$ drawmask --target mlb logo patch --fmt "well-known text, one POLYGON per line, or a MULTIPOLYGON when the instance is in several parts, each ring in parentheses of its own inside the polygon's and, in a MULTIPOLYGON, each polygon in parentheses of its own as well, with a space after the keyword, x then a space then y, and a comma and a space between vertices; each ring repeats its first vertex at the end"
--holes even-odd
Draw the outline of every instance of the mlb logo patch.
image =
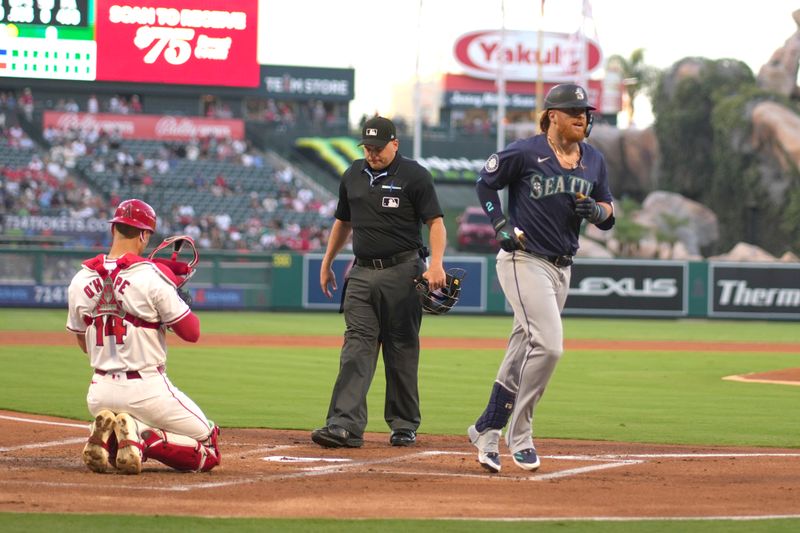
POLYGON ((382 206, 386 208, 398 208, 399 206, 399 198, 397 197, 383 197, 382 200, 382 206))
POLYGON ((379 131, 375 128, 367 128, 366 131, 366 136, 377 136, 378 132, 379 131))

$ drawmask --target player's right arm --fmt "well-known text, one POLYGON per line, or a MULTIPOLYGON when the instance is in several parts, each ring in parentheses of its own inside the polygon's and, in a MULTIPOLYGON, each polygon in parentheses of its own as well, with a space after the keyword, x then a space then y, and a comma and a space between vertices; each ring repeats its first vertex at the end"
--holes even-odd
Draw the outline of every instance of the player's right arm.
POLYGON ((320 286, 323 292, 328 298, 332 298, 332 291, 337 290, 337 284, 335 274, 332 269, 332 265, 335 258, 347 242, 352 230, 352 224, 348 221, 341 220, 337 218, 332 226, 329 237, 325 254, 322 261, 320 269, 320 286))

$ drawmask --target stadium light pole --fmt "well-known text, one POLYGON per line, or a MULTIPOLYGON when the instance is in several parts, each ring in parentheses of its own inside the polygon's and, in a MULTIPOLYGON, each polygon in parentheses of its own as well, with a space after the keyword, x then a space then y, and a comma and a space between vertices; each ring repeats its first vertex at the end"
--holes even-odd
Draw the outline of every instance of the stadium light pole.
POLYGON ((498 152, 504 148, 506 136, 506 126, 505 122, 506 112, 506 91, 505 68, 505 55, 502 50, 506 43, 505 6, 505 0, 501 0, 501 52, 499 56, 497 80, 498 93, 497 112, 497 131, 496 148, 498 152))
POLYGON ((544 102, 544 93, 543 64, 542 57, 544 42, 543 36, 544 10, 545 0, 541 0, 540 6, 540 14, 538 27, 536 59, 537 65, 536 98, 536 103, 535 122, 538 126, 540 117, 543 112, 544 102))
POLYGON ((414 124, 413 147, 413 160, 419 160, 421 156, 422 126, 421 113, 421 94, 420 71, 419 65, 420 61, 421 22, 422 14, 422 8, 423 0, 419 0, 418 12, 415 68, 415 75, 414 94, 413 98, 414 104, 414 124))

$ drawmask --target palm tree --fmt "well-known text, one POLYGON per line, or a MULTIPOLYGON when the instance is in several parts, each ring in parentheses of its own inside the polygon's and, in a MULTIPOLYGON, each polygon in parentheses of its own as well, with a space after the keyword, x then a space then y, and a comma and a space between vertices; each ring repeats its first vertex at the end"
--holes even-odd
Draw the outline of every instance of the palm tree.
POLYGON ((609 58, 607 64, 609 68, 615 68, 621 72, 623 86, 628 98, 627 112, 629 124, 633 123, 634 107, 634 101, 636 96, 641 93, 647 93, 654 85, 657 79, 658 71, 656 68, 649 66, 644 63, 644 49, 638 48, 633 51, 628 59, 620 55, 614 55, 609 58))

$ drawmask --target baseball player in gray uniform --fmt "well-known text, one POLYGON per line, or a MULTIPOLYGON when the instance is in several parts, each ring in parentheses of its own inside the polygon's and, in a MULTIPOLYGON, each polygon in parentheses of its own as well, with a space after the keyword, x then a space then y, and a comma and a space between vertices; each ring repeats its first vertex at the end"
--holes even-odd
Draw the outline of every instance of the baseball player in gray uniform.
POLYGON ((489 157, 480 173, 476 188, 481 205, 493 223, 501 249, 497 257, 497 274, 505 295, 514 312, 513 329, 485 410, 468 430, 469 440, 478 448, 478 462, 492 473, 501 471, 499 441, 502 429, 507 425, 506 442, 515 465, 532 472, 541 465, 532 438, 533 413, 563 353, 563 329, 561 318, 570 283, 571 266, 579 245, 578 240, 581 224, 585 220, 605 230, 614 226, 613 206, 604 157, 596 148, 583 142, 591 128, 593 107, 584 88, 574 84, 561 84, 552 88, 545 97, 545 110, 540 120, 541 134, 512 142, 504 150, 489 157), (508 217, 504 214, 497 191, 508 188, 508 217))

